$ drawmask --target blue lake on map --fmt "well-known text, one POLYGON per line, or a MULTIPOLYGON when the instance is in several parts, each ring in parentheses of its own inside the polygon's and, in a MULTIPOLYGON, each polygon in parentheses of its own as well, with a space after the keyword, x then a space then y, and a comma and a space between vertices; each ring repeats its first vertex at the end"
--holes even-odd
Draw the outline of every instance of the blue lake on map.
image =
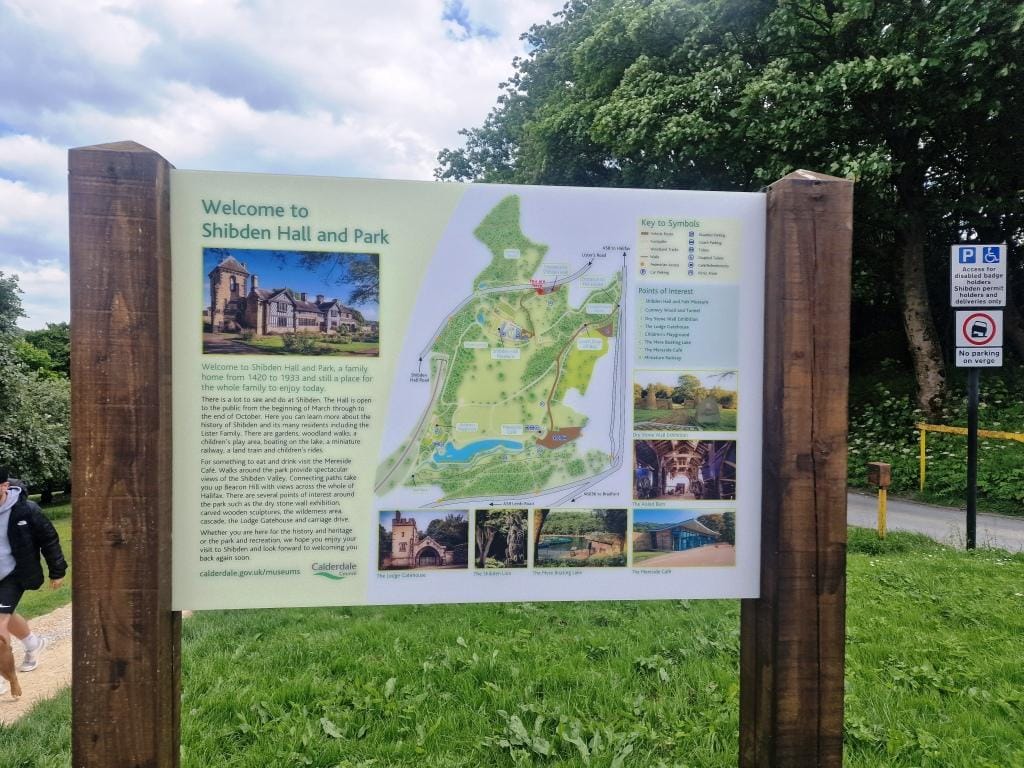
POLYGON ((479 453, 489 451, 500 447, 515 451, 523 450, 523 443, 511 440, 488 439, 474 442, 457 449, 450 441, 445 444, 444 451, 433 453, 433 461, 440 463, 466 463, 479 453))

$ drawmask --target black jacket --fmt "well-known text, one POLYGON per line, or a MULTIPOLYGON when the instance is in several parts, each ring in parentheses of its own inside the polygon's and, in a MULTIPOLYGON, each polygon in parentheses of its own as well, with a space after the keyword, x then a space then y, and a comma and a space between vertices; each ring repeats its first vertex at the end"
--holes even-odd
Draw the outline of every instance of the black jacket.
POLYGON ((63 578, 67 570, 67 564, 64 558, 58 535, 54 527, 38 505, 27 498, 27 491, 23 488, 19 499, 11 509, 6 532, 15 562, 15 568, 9 575, 15 577, 25 589, 37 589, 44 583, 44 575, 39 558, 40 554, 45 558, 51 580, 63 578))

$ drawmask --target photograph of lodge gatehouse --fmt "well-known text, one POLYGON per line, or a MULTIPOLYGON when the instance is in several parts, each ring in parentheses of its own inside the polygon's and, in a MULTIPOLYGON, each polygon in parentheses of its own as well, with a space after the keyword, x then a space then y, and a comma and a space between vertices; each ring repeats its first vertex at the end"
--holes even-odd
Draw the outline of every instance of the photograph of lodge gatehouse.
POLYGON ((332 276, 327 263, 329 281, 317 273, 323 264, 315 263, 309 268, 310 254, 290 252, 205 248, 204 264, 208 269, 209 304, 203 312, 204 331, 203 348, 205 353, 377 355, 380 329, 377 320, 368 317, 377 313, 377 293, 379 281, 375 256, 363 254, 323 254, 325 265, 332 256, 342 261, 342 267, 332 276), (339 297, 327 294, 332 288, 334 293, 373 298, 363 302, 361 311, 345 304, 339 297), (344 280, 346 270, 354 262, 359 285, 344 280), (261 286, 261 273, 275 282, 273 286, 261 286))

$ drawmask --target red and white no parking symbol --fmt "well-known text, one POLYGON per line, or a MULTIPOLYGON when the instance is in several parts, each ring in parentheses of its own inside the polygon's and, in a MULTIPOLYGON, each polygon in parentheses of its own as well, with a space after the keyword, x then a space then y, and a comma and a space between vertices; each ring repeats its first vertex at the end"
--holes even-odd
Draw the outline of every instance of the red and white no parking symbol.
POLYGON ((956 347, 1002 347, 1002 311, 988 311, 956 311, 957 338, 956 347))

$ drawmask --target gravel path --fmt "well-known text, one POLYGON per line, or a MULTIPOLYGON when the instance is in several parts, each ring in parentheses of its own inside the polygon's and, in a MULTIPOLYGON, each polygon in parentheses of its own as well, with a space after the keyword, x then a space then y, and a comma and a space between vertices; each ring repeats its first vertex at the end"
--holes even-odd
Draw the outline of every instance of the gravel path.
MULTIPOLYGON (((68 604, 50 613, 29 620, 34 633, 49 638, 50 644, 42 653, 38 667, 30 673, 19 673, 19 680, 23 689, 23 696, 19 698, 12 697, 9 692, 0 696, 0 724, 12 724, 41 700, 53 697, 70 684, 71 678, 71 624, 72 606, 68 604)), ((20 664, 24 653, 22 646, 16 639, 13 643, 16 664, 20 664)))

